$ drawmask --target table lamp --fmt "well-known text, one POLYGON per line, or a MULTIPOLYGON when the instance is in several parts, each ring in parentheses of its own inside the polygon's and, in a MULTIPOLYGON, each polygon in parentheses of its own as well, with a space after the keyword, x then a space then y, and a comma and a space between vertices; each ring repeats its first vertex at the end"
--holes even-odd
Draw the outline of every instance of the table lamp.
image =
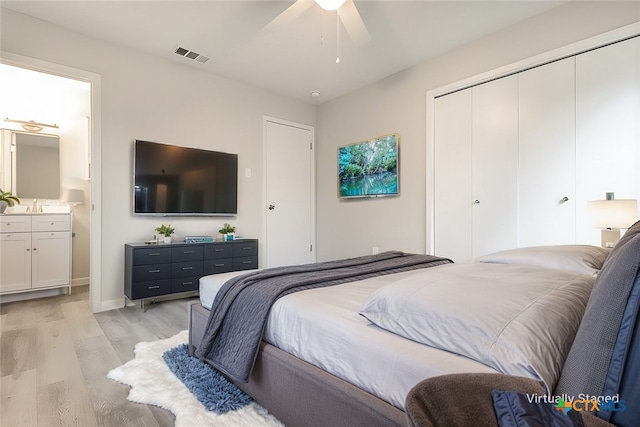
POLYGON ((75 206, 84 202, 84 191, 81 189, 65 189, 62 196, 62 200, 70 205, 72 211, 75 206))
POLYGON ((620 229, 625 229, 638 220, 638 204, 636 199, 614 199, 614 193, 606 193, 606 200, 588 201, 588 209, 594 228, 602 228, 601 237, 601 247, 612 248, 621 237, 620 229))

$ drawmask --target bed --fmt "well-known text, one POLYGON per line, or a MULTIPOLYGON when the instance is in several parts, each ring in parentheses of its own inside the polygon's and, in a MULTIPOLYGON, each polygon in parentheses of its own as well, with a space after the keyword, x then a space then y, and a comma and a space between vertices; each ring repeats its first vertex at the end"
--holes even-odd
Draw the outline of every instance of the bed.
MULTIPOLYGON (((637 258, 640 253, 640 225, 634 225, 620 242, 634 244, 615 247, 610 256, 606 249, 583 245, 525 248, 498 253, 467 263, 448 263, 379 275, 291 293, 276 300, 269 311, 256 355, 247 378, 231 374, 229 378, 288 426, 381 426, 406 425, 412 414, 407 413, 408 397, 419 384, 429 390, 429 379, 452 378, 464 384, 467 376, 479 375, 483 378, 525 378, 545 392, 551 394, 565 378, 565 359, 573 357, 584 319, 590 317, 588 301, 593 300, 592 289, 599 289, 600 269, 616 270, 620 254, 637 258)), ((190 348, 195 355, 201 349, 211 315, 208 309, 236 274, 201 278, 201 303, 192 305, 190 319, 190 348)), ((627 306, 628 293, 616 299, 616 304, 627 306)), ((201 357, 216 366, 216 361, 201 357)))

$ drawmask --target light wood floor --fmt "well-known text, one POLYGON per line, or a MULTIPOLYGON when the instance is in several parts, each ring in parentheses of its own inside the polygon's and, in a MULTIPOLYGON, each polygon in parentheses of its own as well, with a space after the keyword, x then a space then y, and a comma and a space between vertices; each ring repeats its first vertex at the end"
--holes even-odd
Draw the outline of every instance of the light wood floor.
POLYGON ((169 412, 156 407, 132 403, 126 400, 129 387, 106 378, 108 371, 132 359, 134 345, 141 341, 152 341, 169 337, 188 327, 188 305, 194 298, 176 300, 147 305, 147 310, 143 313, 139 307, 131 307, 94 314, 89 311, 88 286, 73 288, 72 296, 60 296, 0 304, 0 329, 1 333, 0 352, 0 427, 59 426, 173 426, 175 417, 169 412))

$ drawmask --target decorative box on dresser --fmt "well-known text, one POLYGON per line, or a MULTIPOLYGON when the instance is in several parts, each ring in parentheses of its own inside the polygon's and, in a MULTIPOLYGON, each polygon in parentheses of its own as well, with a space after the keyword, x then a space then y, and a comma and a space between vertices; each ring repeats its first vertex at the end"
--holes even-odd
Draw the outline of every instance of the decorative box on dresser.
POLYGON ((145 300, 168 295, 199 291, 199 278, 207 275, 228 272, 254 269, 258 268, 258 239, 239 239, 226 242, 157 244, 137 243, 125 244, 125 294, 131 301, 140 300, 143 309, 145 300))
POLYGON ((64 287, 71 293, 71 214, 67 213, 55 214, 37 213, 39 214, 4 214, 0 216, 0 294, 6 294, 64 287))

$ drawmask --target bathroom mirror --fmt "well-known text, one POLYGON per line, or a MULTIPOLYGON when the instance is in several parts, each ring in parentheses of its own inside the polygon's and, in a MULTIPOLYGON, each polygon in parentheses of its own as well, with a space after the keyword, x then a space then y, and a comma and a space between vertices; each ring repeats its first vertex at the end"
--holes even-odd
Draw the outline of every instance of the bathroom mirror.
POLYGON ((20 198, 51 199, 60 199, 60 143, 59 136, 55 135, 17 132, 12 132, 11 140, 12 162, 12 192, 20 198))

